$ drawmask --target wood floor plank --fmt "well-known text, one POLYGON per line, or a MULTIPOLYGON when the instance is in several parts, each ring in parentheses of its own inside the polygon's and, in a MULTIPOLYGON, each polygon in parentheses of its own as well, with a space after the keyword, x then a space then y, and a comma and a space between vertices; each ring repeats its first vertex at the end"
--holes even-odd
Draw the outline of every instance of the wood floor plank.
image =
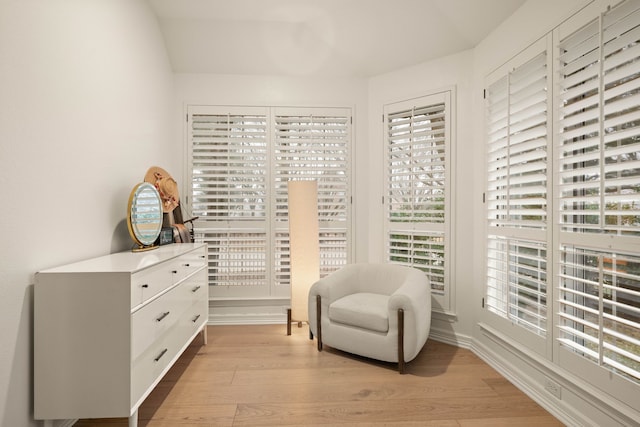
MULTIPOLYGON (((269 383, 246 385, 231 385, 213 386, 206 382, 194 382, 186 383, 181 381, 172 386, 167 398, 175 399, 176 404, 192 402, 202 404, 241 403, 257 403, 299 402, 304 403, 318 402, 371 400, 384 401, 426 398, 498 397, 497 393, 481 379, 469 378, 462 383, 453 385, 449 384, 444 380, 426 382, 377 381, 357 381, 334 383, 326 382, 291 384, 275 387, 269 383)), ((161 383, 157 390, 161 390, 166 386, 161 383)))
MULTIPOLYGON (((398 426, 455 427, 514 426, 519 427, 538 426, 547 427, 563 425, 470 351, 430 340, 414 361, 407 365, 407 374, 399 375, 396 364, 371 360, 326 347, 324 351, 318 353, 315 342, 308 339, 308 329, 292 327, 292 336, 287 336, 285 325, 258 325, 254 326, 210 326, 208 330, 209 343, 204 347, 199 335, 139 408, 139 427, 216 426, 228 427, 251 426, 398 426)), ((126 418, 96 420, 79 420, 77 427, 104 427, 127 426, 126 418)))
POLYGON ((368 420, 375 420, 387 422, 426 421, 443 420, 450 421, 468 418, 499 418, 507 411, 515 411, 519 417, 535 417, 546 414, 541 408, 532 402, 527 402, 521 399, 489 398, 460 398, 456 399, 417 399, 394 401, 387 406, 375 401, 322 402, 309 404, 295 403, 238 405, 234 426, 291 426, 302 425, 307 422, 319 424, 334 425, 366 422, 368 420))
POLYGON ((553 427, 564 426, 557 419, 547 416, 537 416, 513 417, 479 419, 475 418, 458 420, 459 426, 462 427, 553 427))

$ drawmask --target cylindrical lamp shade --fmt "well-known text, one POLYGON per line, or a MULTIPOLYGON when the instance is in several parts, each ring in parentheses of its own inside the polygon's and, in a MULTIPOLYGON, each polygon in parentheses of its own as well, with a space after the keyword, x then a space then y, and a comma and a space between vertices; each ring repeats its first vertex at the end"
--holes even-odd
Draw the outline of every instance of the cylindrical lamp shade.
POLYGON ((320 262, 317 187, 317 181, 288 181, 288 212, 290 253, 291 303, 291 319, 300 322, 308 320, 308 295, 311 285, 319 279, 319 266, 320 262))

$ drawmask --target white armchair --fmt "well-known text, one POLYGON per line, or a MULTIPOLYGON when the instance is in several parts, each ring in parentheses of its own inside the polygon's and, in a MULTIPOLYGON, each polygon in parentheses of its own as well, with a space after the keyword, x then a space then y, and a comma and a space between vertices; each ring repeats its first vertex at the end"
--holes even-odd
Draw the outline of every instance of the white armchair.
POLYGON ((400 373, 404 373, 405 364, 415 358, 425 344, 429 334, 431 315, 431 298, 429 281, 423 272, 417 269, 394 264, 350 264, 318 281, 311 288, 309 294, 309 323, 311 337, 316 336, 319 352, 324 344, 343 351, 387 362, 397 362, 400 373))

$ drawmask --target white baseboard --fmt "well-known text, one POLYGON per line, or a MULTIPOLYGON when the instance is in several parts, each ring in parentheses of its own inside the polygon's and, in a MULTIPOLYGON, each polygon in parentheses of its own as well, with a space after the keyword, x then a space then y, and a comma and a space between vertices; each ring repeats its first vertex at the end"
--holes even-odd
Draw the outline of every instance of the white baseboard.
POLYGON ((452 333, 450 330, 444 330, 432 325, 429 334, 429 339, 432 339, 436 341, 455 346, 461 348, 470 349, 472 343, 472 339, 470 336, 452 333))
POLYGON ((478 339, 472 341, 471 351, 495 369, 522 391, 566 425, 586 427, 640 426, 638 413, 632 413, 616 400, 607 394, 524 348, 490 327, 481 323, 480 327, 484 337, 490 341, 490 345, 478 339), (556 396, 544 386, 550 382, 556 385, 560 393, 556 396))
POLYGON ((474 353, 536 402, 567 426, 589 426, 590 423, 577 414, 562 401, 555 399, 551 399, 548 393, 538 385, 536 381, 513 364, 499 356, 489 348, 482 344, 476 341, 471 348, 474 353))
POLYGON ((255 325, 278 324, 286 325, 286 315, 282 316, 251 315, 216 315, 210 314, 208 322, 208 325, 255 325))
POLYGON ((254 299, 250 300, 236 299, 210 299, 209 304, 209 325, 251 325, 274 324, 286 324, 287 316, 287 309, 290 305, 289 300, 277 299, 254 299))

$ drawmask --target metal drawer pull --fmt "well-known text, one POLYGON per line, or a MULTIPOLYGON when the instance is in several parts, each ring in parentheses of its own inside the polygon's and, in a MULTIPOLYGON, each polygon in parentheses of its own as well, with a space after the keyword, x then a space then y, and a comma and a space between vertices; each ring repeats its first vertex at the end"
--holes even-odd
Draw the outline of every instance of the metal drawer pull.
POLYGON ((156 362, 158 362, 165 354, 168 350, 166 347, 154 360, 156 362))
POLYGON ((148 284, 144 284, 143 283, 142 288, 147 288, 150 286, 148 284))
POLYGON ((201 316, 199 313, 198 315, 191 321, 195 323, 201 316))
POLYGON ((156 319, 157 322, 160 322, 161 321, 171 313, 168 311, 166 312, 164 312, 161 316, 156 319))
POLYGON ((176 274, 179 272, 176 270, 172 270, 171 272, 172 274, 176 274))
POLYGON ((201 287, 199 284, 198 286, 197 286, 194 288, 192 290, 193 293, 197 292, 201 287))
POLYGON ((191 264, 187 263, 183 265, 186 267, 190 267, 190 265, 191 264))

